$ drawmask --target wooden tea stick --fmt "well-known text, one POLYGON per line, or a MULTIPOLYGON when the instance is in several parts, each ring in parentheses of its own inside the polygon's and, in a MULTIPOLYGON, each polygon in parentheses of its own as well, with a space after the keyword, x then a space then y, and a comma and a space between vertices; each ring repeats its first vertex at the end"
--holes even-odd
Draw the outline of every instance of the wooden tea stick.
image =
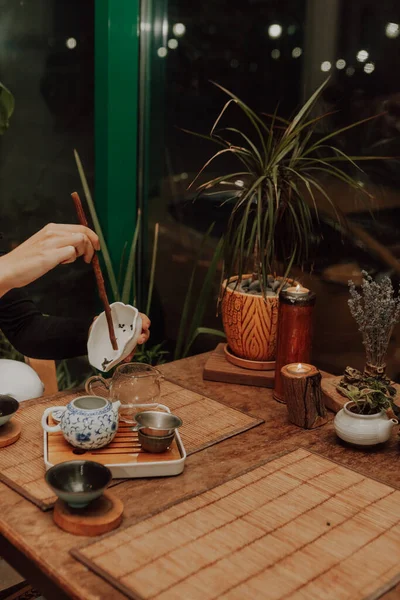
MULTIPOLYGON (((118 346, 113 325, 111 309, 108 300, 104 282, 98 257, 95 251, 92 261, 92 264, 94 271, 99 294, 104 306, 108 327, 110 340, 113 350, 118 350, 118 346)), ((71 196, 74 202, 77 215, 80 224, 84 226, 88 227, 88 222, 79 196, 77 192, 73 192, 71 196)))

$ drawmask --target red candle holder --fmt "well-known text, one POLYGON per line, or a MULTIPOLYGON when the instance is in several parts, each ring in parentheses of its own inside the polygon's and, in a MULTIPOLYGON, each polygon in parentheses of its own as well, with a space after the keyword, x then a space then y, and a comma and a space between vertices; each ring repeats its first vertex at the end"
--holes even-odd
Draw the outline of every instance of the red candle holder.
POLYGON ((280 293, 279 300, 277 347, 275 375, 275 385, 273 394, 275 401, 284 402, 283 384, 282 380, 281 369, 286 365, 293 363, 310 363, 311 355, 313 320, 313 312, 316 300, 316 294, 307 289, 297 286, 297 288, 290 288, 280 293))

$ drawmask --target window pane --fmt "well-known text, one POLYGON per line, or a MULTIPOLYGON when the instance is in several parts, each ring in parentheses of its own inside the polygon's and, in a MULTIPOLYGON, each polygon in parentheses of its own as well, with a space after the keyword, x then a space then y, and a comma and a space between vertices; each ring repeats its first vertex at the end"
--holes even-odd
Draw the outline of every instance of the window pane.
MULTIPOLYGON (((194 5, 183 0, 171 0, 166 8, 162 2, 156 2, 158 29, 154 21, 153 46, 148 51, 151 67, 151 116, 146 140, 150 141, 149 178, 150 221, 162 221, 162 228, 157 273, 157 286, 165 322, 164 336, 171 340, 176 338, 192 264, 202 236, 214 220, 215 226, 195 279, 195 293, 199 293, 217 239, 224 230, 230 211, 229 205, 221 205, 221 198, 200 198, 193 202, 194 191, 187 186, 215 149, 207 143, 182 131, 186 129, 208 134, 227 98, 211 81, 226 87, 259 112, 272 113, 277 109, 280 116, 289 117, 327 77, 331 78, 315 113, 333 112, 320 128, 328 132, 382 112, 387 113, 335 139, 339 148, 353 155, 399 156, 398 81, 395 75, 400 55, 400 11, 396 0, 350 2, 310 0, 277 1, 273 0, 216 0, 205 9, 203 4, 194 5)), ((326 181, 327 188, 339 206, 360 229, 361 241, 354 235, 342 235, 328 222, 316 228, 317 240, 314 257, 306 269, 313 269, 313 277, 302 275, 302 281, 317 292, 315 355, 319 364, 338 372, 348 364, 363 368, 364 355, 360 336, 348 310, 347 279, 358 277, 364 268, 376 277, 388 272, 397 285, 399 270, 395 263, 398 255, 399 187, 398 163, 392 160, 363 162, 364 173, 352 167, 347 171, 376 196, 373 206, 373 216, 361 197, 339 182, 326 181), (380 245, 372 247, 368 235, 380 245)), ((230 160, 223 157, 208 169, 209 178, 220 175, 230 160)), ((204 317, 204 325, 222 327, 215 317, 215 305, 211 302, 204 317)), ((242 126, 243 122, 233 108, 221 125, 242 126)), ((393 348, 389 353, 389 371, 396 372, 397 364, 393 348)), ((197 350, 214 347, 219 340, 214 339, 196 346, 197 350)))
MULTIPOLYGON (((1 155, 0 167, 1 221, 0 229, 3 233, 2 250, 9 250, 50 222, 77 223, 70 192, 81 188, 72 151, 77 148, 84 163, 91 185, 93 177, 93 103, 94 41, 93 36, 94 0, 1 0, 0 61, 0 80, 13 92, 15 99, 15 111, 8 131, 0 140, 1 155)), ((29 290, 43 312, 51 314, 77 316, 77 304, 81 315, 94 314, 93 280, 90 267, 79 261, 75 264, 60 267, 30 286, 29 290)))

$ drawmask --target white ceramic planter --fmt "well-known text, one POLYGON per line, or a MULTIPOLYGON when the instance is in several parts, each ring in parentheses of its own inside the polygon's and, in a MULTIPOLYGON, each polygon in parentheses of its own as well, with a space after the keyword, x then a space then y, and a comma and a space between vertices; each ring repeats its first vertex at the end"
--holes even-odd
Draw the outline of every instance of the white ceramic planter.
POLYGON ((349 409, 354 404, 350 400, 337 414, 334 420, 334 426, 338 437, 347 442, 361 446, 370 446, 385 442, 390 438, 391 432, 394 425, 398 423, 397 419, 389 419, 386 413, 382 410, 380 413, 372 415, 362 415, 354 413, 349 409))

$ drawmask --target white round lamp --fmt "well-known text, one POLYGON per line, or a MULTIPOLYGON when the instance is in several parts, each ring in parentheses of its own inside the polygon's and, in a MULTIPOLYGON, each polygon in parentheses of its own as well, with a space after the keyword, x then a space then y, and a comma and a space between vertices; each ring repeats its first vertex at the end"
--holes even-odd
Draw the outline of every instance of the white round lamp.
POLYGON ((22 362, 6 359, 0 359, 0 394, 13 396, 18 402, 42 396, 44 389, 44 385, 35 371, 28 365, 22 362))

